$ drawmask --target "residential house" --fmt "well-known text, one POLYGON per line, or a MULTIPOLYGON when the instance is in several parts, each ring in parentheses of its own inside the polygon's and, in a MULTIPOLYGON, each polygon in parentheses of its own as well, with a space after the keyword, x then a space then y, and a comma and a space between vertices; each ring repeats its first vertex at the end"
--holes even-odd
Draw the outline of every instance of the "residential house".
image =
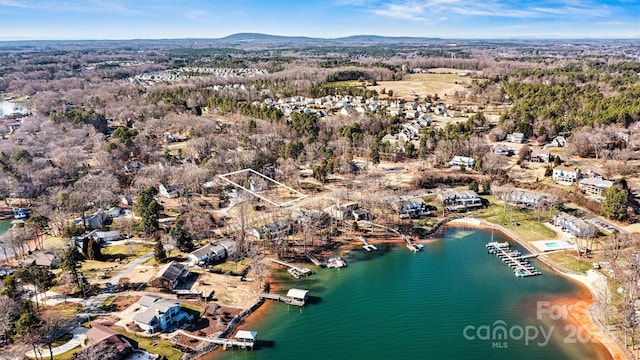
POLYGON ((158 188, 160 197, 161 196, 170 199, 178 198, 181 194, 181 191, 179 191, 178 187, 174 186, 168 186, 170 185, 165 186, 164 184, 160 184, 158 188))
POLYGON ((286 221, 282 220, 278 220, 253 229, 252 233, 259 239, 273 239, 289 235, 293 229, 290 223, 286 221))
POLYGON ((530 155, 530 161, 535 162, 541 162, 546 163, 550 162, 551 158, 550 150, 544 149, 539 149, 535 148, 537 149, 533 149, 530 155))
POLYGON ((597 229, 592 225, 584 220, 568 214, 563 212, 561 212, 553 217, 552 222, 555 226, 559 227, 563 230, 577 237, 591 237, 596 235, 597 229))
POLYGON ((413 198, 411 199, 403 200, 403 199, 393 202, 392 205, 401 219, 412 218, 416 218, 430 214, 430 211, 428 211, 423 199, 421 198, 413 198))
POLYGON ((503 144, 498 144, 493 148, 493 152, 498 155, 510 155, 511 151, 511 149, 505 145, 503 144))
POLYGON ((356 202, 353 202, 342 205, 333 205, 323 210, 333 218, 339 220, 369 220, 373 219, 372 213, 371 215, 367 209, 361 208, 356 202))
POLYGON ((222 245, 216 243, 212 243, 204 246, 189 253, 188 257, 193 265, 203 265, 207 264, 211 262, 215 262, 223 259, 227 257, 226 250, 222 245))
POLYGON ((526 141, 526 139, 523 133, 513 133, 507 135, 507 140, 514 143, 525 143, 526 141))
POLYGON ((451 161, 447 164, 451 167, 456 167, 463 166, 467 168, 472 168, 475 164, 475 159, 469 157, 461 156, 454 156, 451 161))
POLYGON ((545 145, 544 144, 544 148, 553 147, 564 147, 567 143, 567 139, 563 136, 556 136, 551 142, 545 145))
POLYGON ((603 197, 603 192, 612 186, 614 182, 612 181, 606 180, 601 177, 594 177, 590 178, 581 179, 578 183, 579 187, 584 193, 594 195, 601 198, 603 197))
POLYGON ((482 200, 475 191, 470 190, 458 191, 452 190, 448 190, 438 194, 438 198, 442 203, 444 207, 450 211, 467 210, 480 207, 483 207, 482 200))
POLYGON ((80 226, 84 225, 86 227, 94 228, 101 227, 104 223, 109 217, 107 213, 101 208, 95 212, 89 215, 84 217, 84 222, 82 218, 77 218, 74 220, 74 224, 80 226))
POLYGON ((87 331, 86 336, 88 341, 87 346, 95 346, 103 344, 110 348, 115 348, 118 353, 120 359, 125 359, 129 357, 133 351, 132 345, 123 339, 119 333, 106 326, 98 324, 92 324, 91 328, 87 331))
POLYGON ((56 254, 50 251, 35 251, 27 256, 22 262, 22 265, 25 267, 37 266, 47 268, 53 268, 57 267, 60 259, 56 254))
POLYGON ((545 199, 544 195, 528 191, 516 189, 506 189, 508 190, 496 191, 496 193, 500 199, 507 204, 520 207, 530 208, 530 209, 534 208, 545 199))
POLYGON ((136 325, 145 331, 151 333, 162 331, 178 327, 181 323, 193 320, 192 316, 180 310, 180 303, 174 300, 165 299, 147 295, 141 297, 138 302, 139 306, 139 312, 135 315, 133 319, 136 325))
POLYGON ((228 238, 224 238, 212 243, 204 246, 191 252, 188 257, 194 265, 201 265, 209 263, 207 262, 218 261, 227 258, 235 253, 237 250, 236 242, 228 238))
POLYGON ((571 185, 578 180, 581 176, 580 169, 571 167, 564 165, 559 165, 553 169, 552 179, 556 183, 563 185, 571 185))
POLYGON ((102 244, 107 243, 105 242, 115 241, 119 240, 123 238, 120 232, 116 230, 112 231, 103 231, 95 230, 86 235, 91 237, 99 243, 102 244))
POLYGON ((150 285, 158 288, 162 288, 170 290, 174 290, 179 283, 186 281, 190 274, 190 271, 186 268, 184 264, 173 261, 162 267, 158 272, 149 282, 150 285))

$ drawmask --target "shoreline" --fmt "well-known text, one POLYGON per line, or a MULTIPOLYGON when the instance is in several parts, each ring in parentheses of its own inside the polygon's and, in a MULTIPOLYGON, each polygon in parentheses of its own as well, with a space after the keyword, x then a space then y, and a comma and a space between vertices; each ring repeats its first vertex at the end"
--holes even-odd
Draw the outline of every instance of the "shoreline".
MULTIPOLYGON (((574 296, 553 298, 551 301, 554 305, 564 306, 568 311, 569 318, 562 320, 568 325, 573 325, 587 333, 596 351, 602 358, 618 360, 630 359, 629 355, 625 348, 619 343, 618 339, 609 334, 598 319, 594 319, 597 305, 596 292, 592 283, 587 279, 587 275, 574 273, 561 268, 543 256, 537 258, 557 274, 564 277, 579 287, 580 291, 574 296), (575 306, 579 302, 585 303, 589 306, 575 306)), ((429 238, 437 235, 449 227, 471 228, 485 230, 489 229, 499 231, 502 235, 511 239, 531 253, 537 253, 530 243, 522 239, 510 231, 496 224, 490 223, 482 219, 470 217, 454 219, 445 223, 436 231, 430 234, 428 238, 418 240, 422 243, 436 242, 441 240, 429 238)), ((241 322, 243 327, 251 326, 264 320, 273 304, 266 302, 241 322)), ((405 243, 402 239, 390 237, 382 239, 368 239, 371 244, 392 244, 396 245, 405 243)), ((269 275, 267 279, 270 285, 270 292, 277 292, 282 289, 281 283, 269 275)), ((342 244, 338 248, 341 254, 346 254, 358 247, 350 242, 342 244)), ((212 357, 207 359, 215 359, 220 350, 216 349, 211 353, 212 357)))
MULTIPOLYGON (((593 344, 605 350, 609 359, 622 360, 632 358, 616 337, 608 333, 608 331, 596 316, 598 301, 597 290, 594 285, 594 280, 590 280, 588 275, 575 273, 562 268, 543 255, 536 258, 557 274, 564 277, 580 287, 588 296, 579 293, 575 296, 554 298, 551 302, 568 310, 569 319, 564 319, 567 324, 577 326, 578 330, 586 332, 593 344), (576 306, 581 301, 589 306, 576 306)), ((496 224, 490 223, 484 220, 472 217, 455 219, 443 225, 434 235, 449 227, 458 227, 482 229, 490 229, 498 231, 505 236, 511 239, 531 253, 540 252, 532 248, 531 244, 510 231, 496 224)))

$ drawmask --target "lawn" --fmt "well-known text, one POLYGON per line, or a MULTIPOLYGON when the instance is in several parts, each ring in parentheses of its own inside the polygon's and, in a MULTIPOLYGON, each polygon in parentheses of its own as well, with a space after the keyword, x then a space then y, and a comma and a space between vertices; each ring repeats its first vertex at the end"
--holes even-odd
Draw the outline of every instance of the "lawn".
POLYGON ((130 333, 121 333, 125 338, 129 339, 133 343, 137 343, 137 347, 140 349, 146 350, 147 352, 160 355, 161 359, 164 356, 168 360, 179 360, 183 354, 179 350, 172 348, 173 344, 171 342, 153 337, 153 338, 140 337, 130 333))
POLYGON ((250 259, 245 258, 238 262, 228 261, 221 264, 216 265, 211 268, 211 271, 217 273, 235 273, 237 274, 242 272, 244 268, 245 268, 249 265, 250 259))
POLYGON ((201 317, 205 310, 205 309, 199 306, 194 305, 185 303, 180 303, 180 306, 181 310, 186 312, 193 316, 194 316, 195 320, 201 317))
POLYGON ((533 241, 551 239, 556 239, 558 234, 544 225, 545 215, 549 215, 547 211, 541 218, 541 222, 538 222, 536 214, 531 210, 514 208, 511 212, 508 207, 505 213, 504 206, 494 204, 485 209, 475 211, 473 215, 495 224, 499 225, 511 231, 524 240, 529 242, 533 241))
POLYGON ((544 256, 565 269, 581 273, 586 273, 588 269, 593 269, 593 263, 590 261, 585 259, 581 259, 568 252, 557 252, 559 253, 545 254, 544 256))

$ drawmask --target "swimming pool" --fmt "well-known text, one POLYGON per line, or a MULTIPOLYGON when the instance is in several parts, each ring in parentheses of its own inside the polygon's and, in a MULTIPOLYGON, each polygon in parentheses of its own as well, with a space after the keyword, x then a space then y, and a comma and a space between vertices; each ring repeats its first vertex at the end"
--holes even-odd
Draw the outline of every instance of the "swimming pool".
POLYGON ((545 242, 544 244, 549 248, 558 248, 562 246, 563 245, 559 243, 554 241, 555 242, 545 242))

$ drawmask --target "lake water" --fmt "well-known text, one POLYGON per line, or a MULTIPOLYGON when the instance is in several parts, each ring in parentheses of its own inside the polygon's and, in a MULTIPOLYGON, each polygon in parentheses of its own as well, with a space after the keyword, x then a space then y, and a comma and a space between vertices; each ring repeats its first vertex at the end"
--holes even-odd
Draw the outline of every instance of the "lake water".
POLYGON ((0 220, 0 235, 4 234, 10 227, 11 229, 11 223, 12 219, 9 219, 5 220, 0 220))
POLYGON ((12 102, 8 101, 5 100, 0 97, 0 118, 10 115, 16 112, 23 114, 24 114, 28 113, 28 109, 23 106, 19 103, 12 102))
MULTIPOLYGON (((441 234, 441 240, 427 243, 423 252, 413 253, 404 247, 395 245, 380 246, 377 252, 353 251, 347 258, 349 266, 343 269, 321 269, 307 279, 293 280, 284 271, 278 273, 282 280, 283 294, 290 286, 309 290, 313 301, 302 309, 281 303, 268 303, 263 317, 239 328, 258 331, 258 339, 262 341, 259 349, 254 351, 232 350, 211 354, 209 359, 399 359, 597 359, 597 348, 589 344, 566 344, 573 339, 560 331, 564 324, 560 322, 544 322, 536 317, 537 305, 535 301, 575 295, 579 289, 575 284, 557 275, 536 260, 531 262, 544 274, 536 277, 516 278, 511 269, 494 256, 487 254, 485 244, 491 240, 491 232, 450 227, 441 234), (538 335, 527 344, 519 329, 531 331, 534 327, 551 335, 547 344, 544 335, 538 335), (509 330, 507 337, 499 338, 500 332, 485 341, 480 328, 493 330, 500 326, 509 330)), ((508 240, 495 233, 495 241, 508 240)))

